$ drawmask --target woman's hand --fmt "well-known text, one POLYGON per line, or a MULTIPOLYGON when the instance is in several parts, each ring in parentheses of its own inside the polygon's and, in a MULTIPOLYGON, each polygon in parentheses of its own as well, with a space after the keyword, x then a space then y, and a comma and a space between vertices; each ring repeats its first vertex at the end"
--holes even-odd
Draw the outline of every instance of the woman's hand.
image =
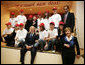
POLYGON ((70 45, 66 44, 63 45, 66 46, 68 48, 70 48, 70 45))
POLYGON ((77 55, 78 60, 80 57, 80 55, 77 55))
POLYGON ((74 32, 73 34, 72 32, 72 36, 75 36, 74 32))

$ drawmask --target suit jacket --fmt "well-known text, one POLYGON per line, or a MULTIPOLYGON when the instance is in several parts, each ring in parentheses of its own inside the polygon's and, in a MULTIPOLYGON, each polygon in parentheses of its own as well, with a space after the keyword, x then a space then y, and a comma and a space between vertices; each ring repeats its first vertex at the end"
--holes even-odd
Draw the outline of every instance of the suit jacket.
MULTIPOLYGON (((75 18, 74 13, 71 13, 69 11, 67 17, 65 27, 71 27, 72 31, 72 33, 75 25, 75 18)), ((62 16, 62 20, 64 23, 64 18, 65 12, 62 16)))
POLYGON ((62 43, 62 50, 63 54, 67 55, 65 54, 69 55, 70 54, 75 54, 75 45, 77 50, 77 55, 80 55, 80 51, 78 41, 76 37, 74 37, 73 42, 74 42, 73 46, 70 46, 70 48, 65 47, 64 44, 69 44, 69 42, 65 40, 65 36, 64 39, 63 37, 61 41, 62 43))
POLYGON ((32 37, 30 37, 30 33, 28 33, 25 40, 25 44, 30 45, 34 45, 35 44, 35 40, 38 40, 39 36, 34 33, 32 37))

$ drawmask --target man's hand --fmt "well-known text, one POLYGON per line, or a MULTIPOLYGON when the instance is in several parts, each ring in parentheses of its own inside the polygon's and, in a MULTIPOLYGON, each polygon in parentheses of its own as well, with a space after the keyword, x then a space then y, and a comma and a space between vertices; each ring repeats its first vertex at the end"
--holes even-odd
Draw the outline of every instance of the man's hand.
POLYGON ((70 48, 70 45, 66 44, 63 45, 66 46, 68 48, 70 48))
POLYGON ((33 48, 30 46, 26 46, 27 49, 33 48))
POLYGON ((35 40, 35 42, 38 42, 38 40, 35 40))

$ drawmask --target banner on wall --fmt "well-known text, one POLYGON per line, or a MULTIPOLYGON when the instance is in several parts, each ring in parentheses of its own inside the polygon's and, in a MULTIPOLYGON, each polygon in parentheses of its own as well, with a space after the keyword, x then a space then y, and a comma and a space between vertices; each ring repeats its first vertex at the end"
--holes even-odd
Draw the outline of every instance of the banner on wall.
POLYGON ((47 2, 43 1, 45 2, 41 1, 39 2, 35 2, 24 4, 18 4, 14 6, 17 7, 25 7, 38 6, 44 6, 55 5, 59 5, 59 1, 48 1, 50 2, 45 1, 47 2))

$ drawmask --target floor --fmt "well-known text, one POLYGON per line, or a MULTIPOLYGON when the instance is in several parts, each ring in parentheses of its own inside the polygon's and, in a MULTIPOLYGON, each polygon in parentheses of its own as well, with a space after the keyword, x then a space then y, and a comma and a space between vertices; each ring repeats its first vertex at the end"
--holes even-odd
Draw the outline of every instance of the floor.
MULTIPOLYGON (((6 46, 6 43, 1 42, 1 43, 1 47, 11 48, 16 49, 21 49, 19 48, 10 47, 6 46)), ((54 54, 59 53, 61 52, 57 52, 47 51, 43 51, 43 53, 53 53, 54 54)), ((80 53, 83 58, 84 58, 84 49, 80 49, 80 53)), ((38 51, 39 51, 39 50, 38 49, 38 51)))

